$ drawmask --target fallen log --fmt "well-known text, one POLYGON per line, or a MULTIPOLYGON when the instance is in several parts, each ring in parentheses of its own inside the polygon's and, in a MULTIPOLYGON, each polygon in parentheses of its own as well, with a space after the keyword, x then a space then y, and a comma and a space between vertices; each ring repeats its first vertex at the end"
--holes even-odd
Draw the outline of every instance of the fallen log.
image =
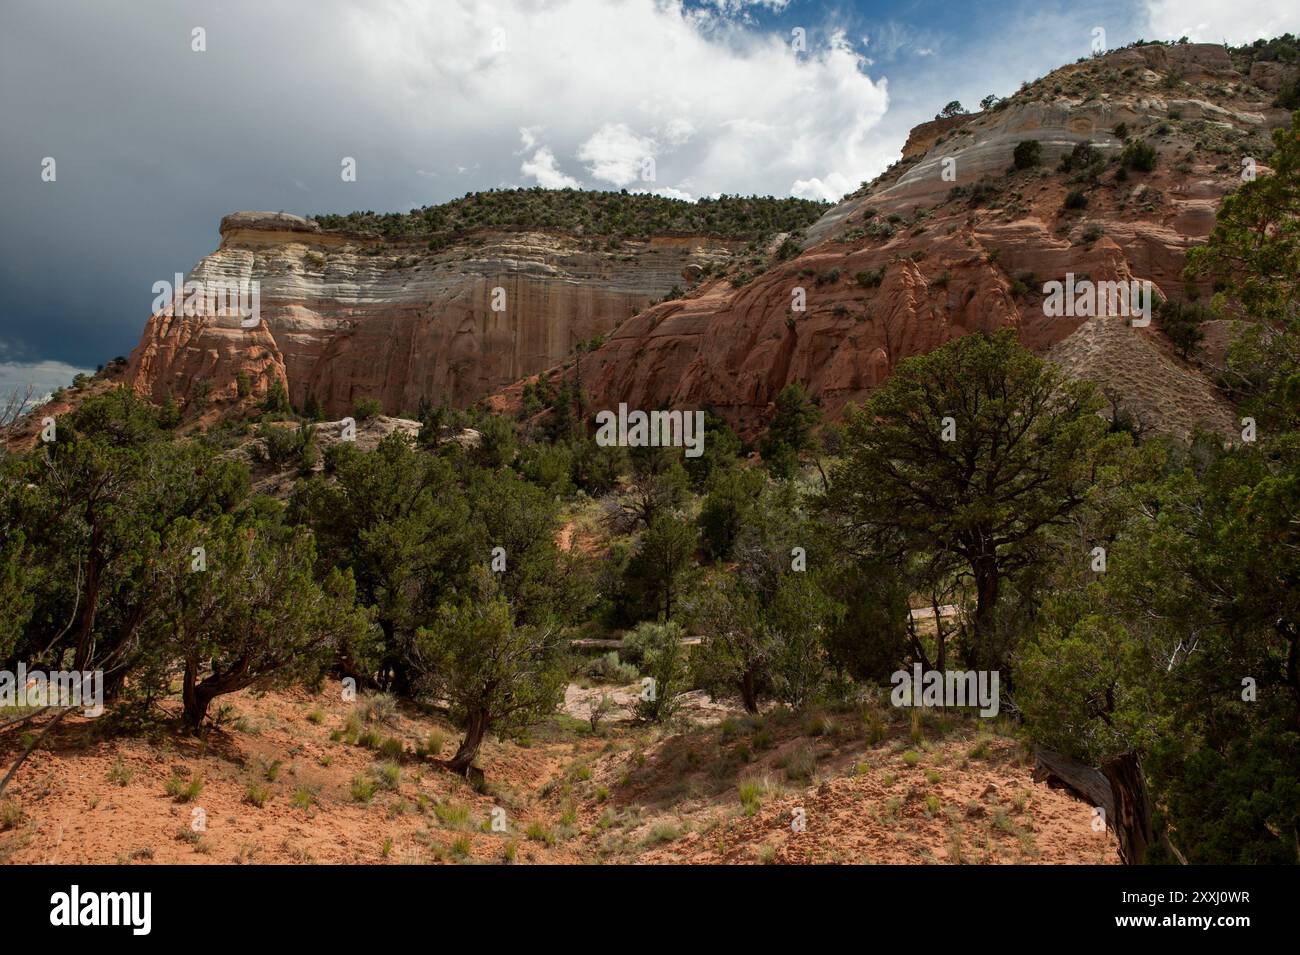
POLYGON ((1105 813, 1105 820, 1109 825, 1114 815, 1114 796, 1110 782, 1100 770, 1066 755, 1035 745, 1034 752, 1036 762, 1033 774, 1033 779, 1068 791, 1077 798, 1095 807, 1101 807, 1105 813))

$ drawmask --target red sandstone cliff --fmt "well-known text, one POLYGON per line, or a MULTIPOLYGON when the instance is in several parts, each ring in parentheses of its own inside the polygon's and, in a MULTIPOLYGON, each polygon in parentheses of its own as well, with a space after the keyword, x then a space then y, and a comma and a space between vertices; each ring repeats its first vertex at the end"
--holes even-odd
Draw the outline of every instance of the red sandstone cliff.
POLYGON ((421 241, 394 241, 322 231, 314 221, 280 213, 231 214, 221 222, 221 246, 192 269, 186 279, 205 283, 258 281, 261 321, 253 328, 242 328, 239 316, 176 315, 170 305, 151 316, 126 370, 126 381, 158 402, 170 397, 189 405, 202 395, 209 406, 229 410, 253 406, 279 381, 297 409, 314 400, 332 417, 349 413, 360 397, 378 398, 387 413, 414 412, 423 400, 466 405, 523 376, 543 370, 571 354, 575 345, 601 334, 684 281, 683 271, 725 260, 745 243, 700 236, 666 236, 613 242, 540 231, 477 231, 433 252, 421 241), (504 310, 493 311, 493 289, 502 288, 504 310))
MULTIPOLYGON (((1203 370, 1178 359, 1155 324, 1131 329, 1120 319, 1049 318, 1044 314, 1042 284, 1070 273, 1097 281, 1150 280, 1165 298, 1185 297, 1181 273, 1187 249, 1209 235, 1219 200, 1239 182, 1242 157, 1265 158, 1271 150, 1268 132, 1289 119, 1258 80, 1277 80, 1271 73, 1241 75, 1220 45, 1187 44, 1130 48, 1060 69, 1017 93, 998 109, 917 127, 899 163, 867 188, 841 202, 809 229, 800 255, 787 261, 752 258, 734 265, 731 278, 711 280, 683 299, 656 305, 620 326, 600 349, 582 358, 581 379, 600 407, 712 407, 751 437, 763 426, 778 390, 800 380, 832 418, 849 402, 861 402, 901 360, 973 330, 1015 327, 1027 347, 1058 360, 1071 374, 1095 379, 1150 427, 1183 434, 1198 426, 1231 431, 1231 412, 1203 370), (1116 175, 1126 140, 1146 140, 1159 151, 1156 169, 1116 175), (1093 182, 1057 165, 1078 143, 1090 143, 1106 162, 1093 182), (1011 170, 1015 144, 1032 138, 1042 144, 1039 166, 1011 170), (1074 189, 1088 196, 1085 209, 1064 209, 1065 196, 1074 189), (805 290, 806 312, 792 310, 796 289, 805 290)), ((497 408, 517 408, 522 382, 491 399, 497 408)), ((548 376, 573 375, 571 363, 548 371, 548 376)))

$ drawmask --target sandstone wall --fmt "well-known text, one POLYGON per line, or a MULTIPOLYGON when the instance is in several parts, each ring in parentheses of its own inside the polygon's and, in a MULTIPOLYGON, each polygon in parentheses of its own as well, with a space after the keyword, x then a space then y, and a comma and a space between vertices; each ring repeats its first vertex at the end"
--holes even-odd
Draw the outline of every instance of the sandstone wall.
POLYGON ((187 274, 189 280, 259 281, 261 325, 248 331, 235 316, 176 317, 169 308, 151 317, 128 365, 128 381, 159 402, 169 396, 184 401, 207 389, 210 402, 240 404, 237 380, 242 373, 252 385, 243 402, 259 401, 274 381, 281 381, 298 409, 314 397, 331 417, 347 414, 360 397, 378 397, 388 414, 415 411, 422 398, 464 406, 517 379, 549 367, 569 355, 576 344, 604 333, 683 281, 683 270, 726 258, 739 243, 700 237, 669 237, 617 242, 538 232, 482 232, 433 253, 418 243, 388 243, 321 232, 314 222, 279 213, 237 213, 222 220, 222 245, 187 274), (494 288, 504 288, 505 311, 492 311, 494 288))

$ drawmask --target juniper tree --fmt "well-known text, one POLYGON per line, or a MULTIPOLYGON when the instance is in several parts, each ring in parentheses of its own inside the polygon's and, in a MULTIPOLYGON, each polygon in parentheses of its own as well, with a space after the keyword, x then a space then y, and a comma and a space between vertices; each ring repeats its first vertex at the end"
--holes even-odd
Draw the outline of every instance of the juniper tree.
POLYGON ((655 517, 641 536, 634 554, 627 568, 627 575, 632 591, 643 596, 645 609, 662 617, 665 622, 671 620, 678 602, 692 575, 693 564, 692 557, 697 541, 696 532, 692 526, 679 518, 669 514, 661 514, 655 517))
POLYGON ((1293 463, 1278 470, 1267 454, 1249 447, 1213 452, 1206 468, 1193 468, 1195 458, 1157 482, 1131 490, 1128 523, 1108 553, 1108 571, 1085 586, 1061 590, 1047 602, 1040 623, 1017 659, 1016 703, 1036 741, 1101 767, 1110 779, 1122 814, 1116 826, 1126 861, 1141 862, 1150 843, 1163 858, 1180 850, 1190 862, 1244 863, 1295 862, 1295 831, 1300 819, 1300 541, 1300 469, 1293 463), (1149 777, 1152 798, 1143 797, 1149 777))
POLYGON ((788 478, 795 474, 802 454, 814 446, 813 432, 821 413, 809 398, 802 384, 793 382, 783 387, 776 397, 774 417, 760 444, 760 452, 768 466, 777 477, 788 478))
POLYGON ((475 519, 483 525, 486 542, 505 564, 497 576, 501 590, 521 623, 537 623, 552 618, 575 623, 594 600, 584 565, 577 555, 561 551, 556 541, 558 510, 554 497, 510 471, 493 472, 477 471, 470 476, 467 499, 475 519))
POLYGON ((968 664, 990 670, 1004 664, 1008 639, 997 627, 998 604, 1006 582, 1032 575, 1046 558, 1045 533, 1063 524, 1084 502, 1100 471, 1117 458, 1128 437, 1108 435, 1105 421, 1097 414, 1103 405, 1092 384, 1067 380, 1055 366, 1037 358, 1017 343, 1013 330, 992 334, 974 333, 955 340, 927 355, 906 359, 863 408, 852 415, 844 434, 842 462, 834 469, 824 505, 854 554, 869 559, 885 559, 896 565, 937 554, 949 555, 957 563, 956 574, 972 583, 975 594, 973 627, 963 647, 968 664))
POLYGON ((334 565, 352 570, 361 603, 376 608, 376 620, 383 634, 379 660, 365 662, 366 672, 352 675, 367 678, 374 667, 381 687, 409 694, 408 651, 416 628, 429 623, 442 599, 467 580, 472 566, 486 561, 491 545, 481 524, 473 522, 468 500, 456 481, 451 462, 417 450, 406 437, 396 432, 382 440, 373 452, 346 455, 337 460, 333 481, 318 476, 301 484, 291 500, 290 519, 312 528, 317 538, 321 574, 334 565))
POLYGON ((333 568, 319 585, 314 578, 315 551, 311 533, 304 529, 287 530, 257 522, 241 523, 226 515, 207 525, 182 519, 171 526, 160 559, 159 583, 166 600, 156 636, 163 655, 180 661, 182 672, 182 701, 187 722, 198 731, 214 698, 250 687, 266 688, 312 678, 330 663, 339 645, 360 638, 368 625, 367 616, 355 607, 355 587, 350 574, 333 568), (197 566, 193 557, 195 547, 203 548, 203 561, 197 566))
POLYGON ((1216 283, 1215 303, 1219 312, 1245 320, 1249 323, 1230 349, 1228 367, 1230 388, 1244 401, 1244 410, 1275 431, 1300 429, 1300 112, 1292 116, 1291 126, 1273 131, 1274 151, 1268 162, 1273 172, 1241 184, 1236 192, 1224 199, 1208 242, 1189 253, 1186 273, 1190 279, 1213 278, 1216 283))
POLYGON ((431 699, 445 701, 466 733, 460 746, 447 765, 453 772, 468 776, 488 731, 507 735, 552 712, 562 699, 566 676, 562 663, 562 632, 552 621, 534 625, 516 625, 514 611, 493 582, 480 573, 465 597, 444 603, 430 626, 418 629, 412 650, 416 690, 431 699))
POLYGON ((104 668, 107 693, 116 691, 140 648, 140 633, 158 608, 159 596, 153 580, 154 561, 163 535, 172 522, 184 516, 209 517, 234 509, 247 493, 247 471, 243 464, 221 457, 201 440, 178 443, 158 426, 158 412, 124 388, 91 398, 57 422, 55 440, 10 463, 15 482, 8 518, 31 545, 30 559, 39 570, 29 578, 30 613, 16 649, 30 657, 56 658, 67 652, 76 669, 104 668))

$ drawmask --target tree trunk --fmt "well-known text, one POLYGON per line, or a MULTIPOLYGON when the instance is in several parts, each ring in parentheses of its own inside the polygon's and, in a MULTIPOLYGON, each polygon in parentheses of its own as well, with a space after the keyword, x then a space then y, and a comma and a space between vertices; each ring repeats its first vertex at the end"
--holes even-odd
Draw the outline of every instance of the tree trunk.
POLYGON ((1119 851, 1124 864, 1137 865, 1142 863, 1146 852, 1155 839, 1150 798, 1143 774, 1136 754, 1126 753, 1102 763, 1101 770, 1110 783, 1114 800, 1113 828, 1119 841, 1119 851))
POLYGON ((96 526, 92 532, 87 570, 85 602, 82 608, 78 625, 74 663, 74 669, 81 671, 88 670, 91 653, 90 646, 92 638, 103 565, 101 554, 102 531, 96 526))
POLYGON ((379 685, 382 690, 401 696, 411 696, 411 681, 409 671, 404 662, 404 647, 399 645, 399 639, 394 621, 381 619, 379 623, 383 636, 383 650, 379 672, 379 685))
POLYGON ((1082 800, 1104 812, 1105 822, 1116 834, 1121 861, 1128 865, 1140 865, 1155 837, 1149 795, 1136 754, 1129 753, 1104 761, 1099 770, 1077 760, 1041 747, 1035 747, 1036 766, 1033 775, 1034 779, 1063 787, 1082 800))
POLYGON ((747 669, 742 676, 741 691, 744 708, 750 715, 759 713, 757 698, 755 670, 747 669))
POLYGON ((469 712, 466 730, 466 735, 459 748, 447 765, 450 770, 468 778, 472 764, 476 758, 489 725, 488 714, 483 709, 469 712))
POLYGON ((1035 766, 1032 777, 1037 782, 1047 782, 1049 786, 1065 789, 1074 796, 1089 805, 1103 810, 1107 824, 1112 822, 1115 814, 1112 788, 1104 774, 1093 767, 1069 756, 1038 746, 1034 746, 1035 766))
POLYGON ((201 682, 197 681, 199 662, 195 657, 186 660, 182 690, 182 697, 186 719, 197 736, 211 703, 218 696, 243 689, 255 682, 246 675, 247 661, 242 661, 222 674, 214 668, 214 672, 201 682))
POLYGON ((210 698, 202 699, 199 694, 197 685, 198 659, 190 657, 186 659, 183 677, 182 696, 185 718, 196 734, 206 715, 210 698))
POLYGON ((932 595, 932 609, 934 616, 936 635, 935 635, 937 668, 942 673, 946 673, 947 667, 946 634, 944 628, 938 598, 932 595))
POLYGON ((345 649, 336 659, 336 670, 342 678, 352 678, 355 682, 356 687, 374 689, 378 687, 377 682, 367 673, 361 672, 350 652, 345 649))
POLYGON ((103 691, 105 702, 114 702, 124 689, 129 668, 123 664, 104 673, 103 691))
POLYGON ((994 634, 994 614, 999 594, 1000 577, 995 557, 990 554, 976 559, 973 566, 977 600, 974 621, 974 645, 970 662, 975 669, 997 669, 998 662, 990 645, 994 634))
POLYGON ((1300 634, 1296 633, 1293 627, 1288 625, 1284 628, 1280 628, 1285 639, 1289 640, 1289 647, 1285 671, 1286 681, 1290 688, 1295 699, 1297 713, 1300 713, 1300 634))

